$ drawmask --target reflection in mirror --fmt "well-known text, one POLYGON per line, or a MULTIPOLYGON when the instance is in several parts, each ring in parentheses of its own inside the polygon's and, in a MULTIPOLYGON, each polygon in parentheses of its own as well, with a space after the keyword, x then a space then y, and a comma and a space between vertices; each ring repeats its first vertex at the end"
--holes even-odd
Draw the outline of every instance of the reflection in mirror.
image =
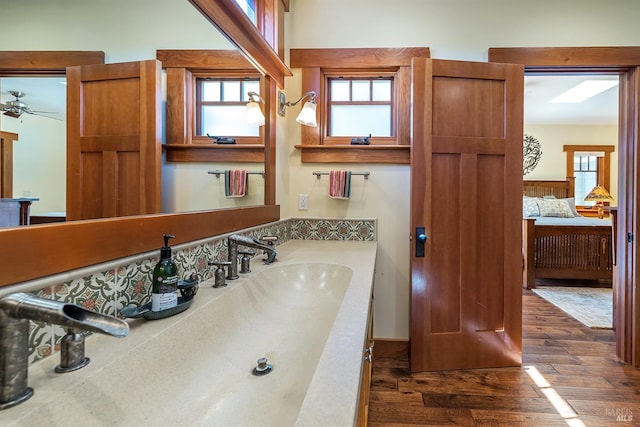
POLYGON ((19 100, 23 105, 16 114, 3 114, 1 123, 3 131, 16 133, 19 139, 13 143, 13 173, 12 198, 37 198, 30 206, 30 215, 56 218, 63 217, 66 206, 66 133, 65 123, 66 103, 66 78, 62 77, 9 77, 0 79, 0 103, 6 107, 11 105, 16 106, 14 94, 23 93, 19 100))
MULTIPOLYGON (((25 50, 41 50, 57 44, 83 50, 88 46, 107 52, 106 63, 124 62, 154 57, 157 49, 167 47, 234 49, 224 36, 211 34, 219 32, 188 3, 162 1, 158 11, 149 14, 144 1, 119 2, 118 8, 73 0, 74 5, 63 13, 53 12, 54 16, 41 17, 28 13, 31 6, 16 3, 6 10, 9 21, 6 31, 12 31, 13 26, 34 36, 22 41, 21 48, 25 50), (129 19, 145 29, 145 37, 126 37, 126 31, 106 36, 107 32, 82 30, 96 25, 87 16, 100 16, 103 27, 110 28, 110 23, 121 22, 122 13, 115 11, 119 8, 126 8, 129 19), (73 22, 72 27, 83 34, 82 39, 66 33, 51 32, 46 30, 51 19, 62 24, 73 22), (167 32, 162 15, 170 16, 173 28, 180 28, 185 30, 167 32), (12 16, 31 16, 28 20, 11 20, 12 16)), ((65 122, 33 115, 23 115, 19 119, 5 116, 0 117, 0 127, 2 131, 18 133, 19 138, 15 145, 13 197, 32 197, 40 199, 31 205, 31 215, 61 216, 66 209, 66 177, 64 172, 66 163, 66 131, 65 122)), ((237 162, 229 163, 209 162, 205 164, 177 163, 163 161, 162 213, 170 213, 197 210, 260 205, 264 203, 264 179, 259 175, 249 175, 247 196, 240 198, 228 198, 224 196, 224 181, 206 173, 211 169, 264 170, 264 164, 237 162)), ((15 89, 27 93, 22 100, 36 110, 59 112, 51 116, 64 118, 65 106, 51 107, 47 104, 55 99, 65 100, 65 86, 56 82, 65 78, 3 77, 0 86, 3 104, 12 99, 9 91, 15 89), (54 82, 53 86, 58 85, 55 96, 31 85, 47 81, 54 82)), ((0 41, 0 50, 15 49, 15 45, 8 41, 0 41)))

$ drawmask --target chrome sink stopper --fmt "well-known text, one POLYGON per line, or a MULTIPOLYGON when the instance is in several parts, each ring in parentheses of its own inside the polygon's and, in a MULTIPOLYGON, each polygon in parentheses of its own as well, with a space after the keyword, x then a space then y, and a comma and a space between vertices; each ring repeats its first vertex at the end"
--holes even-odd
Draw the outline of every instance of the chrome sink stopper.
POLYGON ((268 364, 267 358, 263 357, 257 360, 257 366, 252 370, 253 375, 260 376, 265 375, 269 373, 273 370, 273 366, 270 364, 268 364))

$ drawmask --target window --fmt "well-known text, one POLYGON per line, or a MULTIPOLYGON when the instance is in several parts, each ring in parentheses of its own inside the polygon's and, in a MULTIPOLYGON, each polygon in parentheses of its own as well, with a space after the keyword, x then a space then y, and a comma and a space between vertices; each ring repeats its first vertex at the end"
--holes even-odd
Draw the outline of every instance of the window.
POLYGON ((260 136, 260 127, 248 124, 246 118, 246 105, 249 100, 248 91, 260 93, 260 79, 240 78, 197 78, 196 83, 196 122, 197 136, 224 136, 228 137, 245 136, 260 136))
POLYGON ((575 200, 577 206, 589 206, 595 203, 584 201, 585 196, 597 185, 601 185, 609 191, 611 191, 610 169, 611 167, 611 153, 615 151, 615 146, 611 145, 564 145, 563 150, 566 154, 566 176, 571 176, 575 177, 575 200))
POLYGON ((235 0, 237 4, 241 7, 244 12, 254 24, 255 26, 257 22, 256 19, 256 0, 235 0))
POLYGON ((352 78, 328 78, 329 93, 328 100, 328 136, 365 136, 370 135, 374 137, 382 136, 387 137, 393 136, 393 78, 364 78, 360 77, 352 78))
POLYGON ((582 201, 585 205, 593 205, 596 203, 594 202, 583 201, 587 195, 598 183, 598 156, 588 154, 574 153, 574 162, 573 175, 575 178, 575 194, 576 200, 582 201))

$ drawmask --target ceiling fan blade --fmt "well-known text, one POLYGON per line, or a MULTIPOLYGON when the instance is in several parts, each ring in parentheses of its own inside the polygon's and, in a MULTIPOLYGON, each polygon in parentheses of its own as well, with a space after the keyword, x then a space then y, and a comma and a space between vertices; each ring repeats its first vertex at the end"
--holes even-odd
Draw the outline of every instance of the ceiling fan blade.
POLYGON ((25 113, 32 114, 39 114, 37 113, 46 114, 58 114, 58 112, 48 111, 34 110, 30 110, 24 110, 25 113))
MULTIPOLYGON (((64 121, 64 120, 59 118, 47 116, 48 115, 40 114, 39 112, 27 111, 28 114, 30 114, 47 118, 59 121, 64 121)), ((50 114, 58 114, 54 112, 50 114)), ((46 113, 48 112, 43 112, 46 113)))
POLYGON ((15 118, 18 118, 22 115, 10 110, 3 113, 3 115, 4 115, 15 118))

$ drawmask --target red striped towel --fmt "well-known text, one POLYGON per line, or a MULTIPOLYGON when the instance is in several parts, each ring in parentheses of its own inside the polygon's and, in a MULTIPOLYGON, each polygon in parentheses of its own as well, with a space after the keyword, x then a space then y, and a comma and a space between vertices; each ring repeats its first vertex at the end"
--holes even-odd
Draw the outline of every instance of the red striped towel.
POLYGON ((349 199, 350 195, 350 189, 351 171, 343 171, 333 170, 329 172, 329 197, 337 199, 349 199))
POLYGON ((225 194, 227 198, 238 198, 246 196, 247 184, 247 174, 246 170, 225 170, 225 194))

